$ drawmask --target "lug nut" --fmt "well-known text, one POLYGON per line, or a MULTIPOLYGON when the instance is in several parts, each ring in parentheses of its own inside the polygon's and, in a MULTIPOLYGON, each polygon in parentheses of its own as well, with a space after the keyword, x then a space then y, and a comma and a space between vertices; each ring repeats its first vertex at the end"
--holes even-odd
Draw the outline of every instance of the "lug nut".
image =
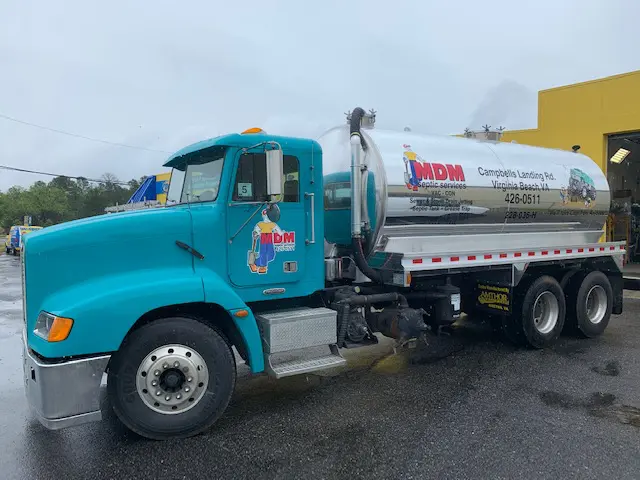
POLYGON ((188 377, 187 380, 187 382, 192 382, 193 378, 192 380, 192 377, 188 377))
POLYGON ((166 369, 170 366, 166 363, 164 364, 163 365, 163 369, 166 369))
POLYGON ((181 394, 177 394, 176 397, 177 400, 179 400, 183 397, 182 396, 181 394))
POLYGON ((189 387, 185 387, 184 390, 185 392, 189 392, 190 390, 190 388, 189 387))
POLYGON ((155 394, 157 395, 155 396, 159 396, 163 393, 159 390, 157 390, 155 394))
POLYGON ((151 385, 155 387, 156 386, 158 385, 158 381, 157 380, 153 380, 151 383, 151 385))
POLYGON ((171 397, 170 395, 166 395, 165 398, 166 401, 170 401, 171 397))
POLYGON ((154 376, 158 376, 160 375, 160 371, 159 370, 155 370, 154 372, 154 376))
POLYGON ((182 368, 183 372, 186 372, 184 373, 188 372, 189 369, 188 366, 186 366, 182 368))
POLYGON ((173 366, 174 368, 178 368, 180 365, 178 361, 177 361, 175 362, 174 362, 173 366))

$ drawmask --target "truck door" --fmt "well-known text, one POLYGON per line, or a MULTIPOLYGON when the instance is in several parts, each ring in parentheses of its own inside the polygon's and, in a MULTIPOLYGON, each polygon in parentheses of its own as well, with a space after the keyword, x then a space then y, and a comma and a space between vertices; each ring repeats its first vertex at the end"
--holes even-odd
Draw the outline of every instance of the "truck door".
POLYGON ((244 153, 238 157, 229 194, 227 222, 227 230, 229 241, 228 272, 231 282, 238 287, 269 286, 296 282, 304 277, 308 251, 305 241, 308 205, 300 188, 302 181, 299 157, 285 154, 283 171, 284 181, 283 195, 277 205, 280 213, 279 218, 268 211, 267 202, 266 157, 265 153, 244 153))

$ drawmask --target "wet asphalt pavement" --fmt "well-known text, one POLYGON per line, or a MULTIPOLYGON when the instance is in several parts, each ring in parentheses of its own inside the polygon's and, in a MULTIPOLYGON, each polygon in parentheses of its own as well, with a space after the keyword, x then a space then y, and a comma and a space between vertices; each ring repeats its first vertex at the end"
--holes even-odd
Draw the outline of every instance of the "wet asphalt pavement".
POLYGON ((231 407, 210 432, 182 441, 150 442, 131 433, 118 423, 105 399, 106 421, 56 432, 45 430, 30 414, 23 394, 21 357, 21 297, 18 259, 0 255, 0 479, 92 479, 361 478, 640 478, 640 300, 627 297, 625 314, 615 317, 603 337, 592 341, 564 337, 552 351, 516 350, 492 332, 488 325, 465 321, 433 356, 419 350, 392 357, 387 343, 369 354, 360 349, 351 352, 349 369, 337 375, 297 377, 276 381, 264 377, 240 379, 231 407))

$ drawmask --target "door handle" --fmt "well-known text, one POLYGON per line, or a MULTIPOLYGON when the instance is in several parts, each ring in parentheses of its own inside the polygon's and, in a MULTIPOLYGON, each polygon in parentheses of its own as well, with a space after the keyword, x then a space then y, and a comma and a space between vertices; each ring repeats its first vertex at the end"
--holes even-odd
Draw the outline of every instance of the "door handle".
POLYGON ((315 244, 315 193, 305 193, 305 198, 310 198, 310 202, 311 214, 310 216, 311 220, 311 240, 308 239, 304 242, 308 245, 315 244))

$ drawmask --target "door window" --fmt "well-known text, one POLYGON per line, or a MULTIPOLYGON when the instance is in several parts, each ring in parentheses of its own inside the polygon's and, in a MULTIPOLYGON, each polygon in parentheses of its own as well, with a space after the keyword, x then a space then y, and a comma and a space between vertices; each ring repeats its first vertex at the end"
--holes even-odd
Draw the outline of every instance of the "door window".
MULTIPOLYGON (((268 202, 267 191, 266 155, 262 153, 245 153, 240 158, 238 166, 233 194, 233 200, 237 202, 268 202)), ((299 176, 299 162, 297 157, 285 154, 283 166, 283 194, 279 201, 287 203, 296 203, 300 201, 299 176)))

